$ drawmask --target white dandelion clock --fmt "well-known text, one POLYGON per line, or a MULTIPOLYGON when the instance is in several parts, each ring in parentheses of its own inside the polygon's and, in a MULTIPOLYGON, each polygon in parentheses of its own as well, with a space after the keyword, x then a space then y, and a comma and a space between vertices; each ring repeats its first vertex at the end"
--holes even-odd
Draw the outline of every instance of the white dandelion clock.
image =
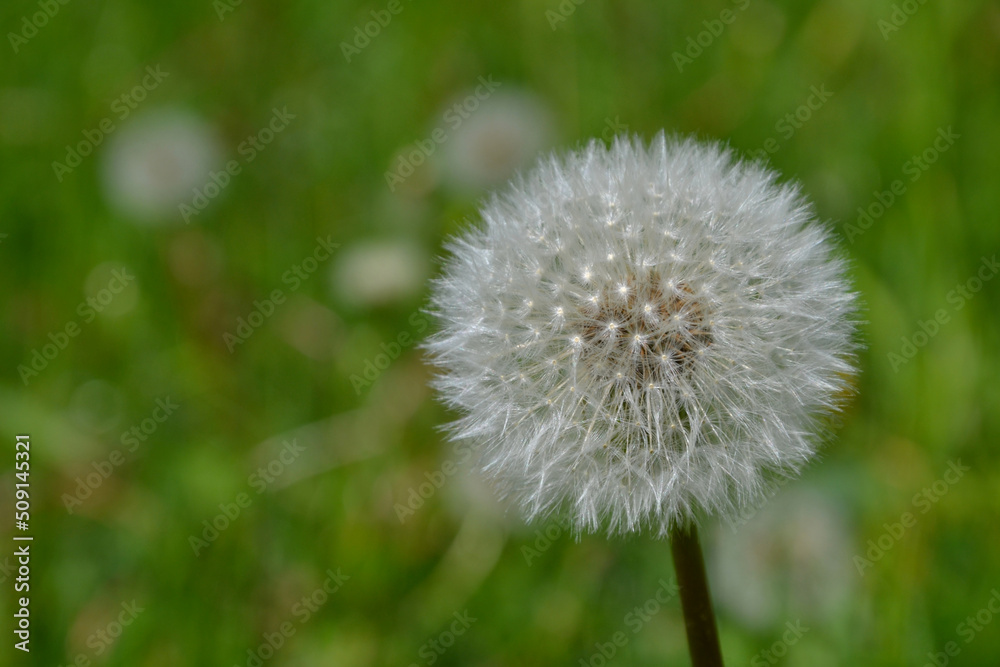
POLYGON ((196 190, 209 183, 216 188, 210 179, 211 168, 218 166, 221 153, 214 129, 194 113, 185 110, 166 108, 150 112, 130 122, 110 139, 103 161, 104 189, 110 204, 120 213, 139 223, 150 224, 184 220, 178 207, 190 202, 196 190))
POLYGON ((333 287, 345 301, 360 306, 379 306, 408 298, 417 293, 425 282, 429 263, 425 253, 412 241, 394 240, 362 242, 347 250, 335 265, 331 274, 333 287))
POLYGON ((460 190, 479 190, 501 184, 519 169, 528 165, 538 152, 549 145, 553 126, 551 113, 541 98, 526 90, 496 91, 465 119, 452 114, 445 117, 460 123, 441 151, 445 181, 460 190))
POLYGON ((435 381, 445 402, 463 415, 451 426, 454 438, 474 444, 484 469, 504 493, 521 504, 528 519, 562 511, 578 531, 632 532, 648 526, 662 535, 703 515, 731 516, 761 501, 773 482, 798 471, 814 454, 823 417, 837 410, 853 373, 854 297, 829 234, 794 185, 778 184, 777 175, 759 164, 739 162, 722 146, 660 136, 648 147, 636 140, 617 139, 610 150, 597 141, 562 158, 548 158, 488 202, 482 210, 483 225, 456 239, 431 301, 442 328, 426 344, 441 373, 435 381))

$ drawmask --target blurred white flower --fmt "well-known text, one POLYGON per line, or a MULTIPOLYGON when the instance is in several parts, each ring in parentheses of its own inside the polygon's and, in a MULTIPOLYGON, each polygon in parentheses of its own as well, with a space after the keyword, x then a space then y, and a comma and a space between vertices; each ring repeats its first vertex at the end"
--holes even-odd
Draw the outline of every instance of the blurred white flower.
POLYGON ((460 188, 481 189, 497 185, 511 177, 516 170, 526 166, 551 141, 552 127, 551 114, 541 99, 529 92, 499 91, 484 100, 478 109, 469 113, 467 119, 457 115, 447 116, 458 124, 442 150, 443 170, 447 183, 460 188))
POLYGON ((345 249, 334 266, 332 276, 334 288, 342 299, 350 303, 366 306, 380 305, 414 296, 422 287, 428 273, 428 261, 423 252, 412 242, 384 240, 360 243, 345 249))
POLYGON ((740 163, 721 145, 666 139, 661 133, 651 146, 619 137, 610 149, 598 141, 562 158, 548 158, 485 205, 482 226, 459 237, 431 299, 442 329, 425 344, 442 373, 435 381, 444 401, 464 415, 451 426, 454 438, 473 442, 489 475, 525 509, 528 519, 566 509, 576 530, 636 531, 646 524, 662 534, 702 513, 730 515, 758 502, 774 480, 797 472, 814 454, 819 416, 837 410, 852 373, 853 298, 826 228, 819 224, 795 186, 776 184, 776 174, 759 164, 740 163))
POLYGON ((849 608, 857 575, 853 569, 851 533, 836 501, 818 491, 792 491, 780 493, 766 503, 758 514, 745 525, 736 529, 720 525, 716 527, 709 566, 712 572, 713 592, 721 607, 750 627, 762 630, 795 618, 832 623, 844 616, 849 608))
POLYGON ((208 179, 210 170, 220 166, 221 152, 214 130, 199 117, 188 111, 177 109, 161 109, 132 118, 111 136, 106 150, 102 155, 104 188, 110 204, 122 214, 139 222, 149 223, 181 218, 177 206, 192 199, 194 189, 204 185, 208 179))

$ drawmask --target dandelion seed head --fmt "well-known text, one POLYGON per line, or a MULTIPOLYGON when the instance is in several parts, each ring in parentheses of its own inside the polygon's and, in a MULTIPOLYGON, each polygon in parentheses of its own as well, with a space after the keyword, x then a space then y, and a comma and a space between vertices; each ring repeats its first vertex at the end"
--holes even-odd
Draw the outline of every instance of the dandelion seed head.
POLYGON ((441 327, 425 344, 440 372, 435 382, 443 400, 462 415, 451 427, 451 436, 474 445, 485 473, 532 518, 559 512, 579 531, 631 532, 647 527, 662 534, 701 515, 732 515, 760 500, 776 480, 796 473, 815 454, 822 418, 839 408, 853 375, 854 298, 829 234, 794 185, 777 183, 777 175, 758 164, 740 162, 724 147, 660 135, 649 146, 636 139, 618 138, 609 149, 597 141, 562 157, 549 157, 494 196, 482 208, 483 225, 454 240, 442 277, 436 280, 432 303, 441 327))

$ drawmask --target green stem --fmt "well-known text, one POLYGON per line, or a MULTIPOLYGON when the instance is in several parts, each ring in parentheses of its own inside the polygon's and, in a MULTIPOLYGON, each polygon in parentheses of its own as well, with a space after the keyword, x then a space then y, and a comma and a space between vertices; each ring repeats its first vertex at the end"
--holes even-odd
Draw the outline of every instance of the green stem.
POLYGON ((671 548, 679 587, 689 649, 693 667, 719 667, 723 665, 716 624, 709 593, 705 567, 696 528, 693 524, 685 528, 674 528, 670 534, 671 548))

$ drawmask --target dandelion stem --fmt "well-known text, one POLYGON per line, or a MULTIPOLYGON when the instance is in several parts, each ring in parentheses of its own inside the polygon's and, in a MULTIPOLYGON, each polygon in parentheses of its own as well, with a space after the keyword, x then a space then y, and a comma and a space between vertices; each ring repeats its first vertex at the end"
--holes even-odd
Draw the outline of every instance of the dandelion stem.
POLYGON ((722 667, 723 663, 719 644, 715 618, 709 593, 705 567, 696 527, 692 524, 685 528, 674 528, 670 534, 671 547, 680 593, 690 654, 693 667, 722 667))

